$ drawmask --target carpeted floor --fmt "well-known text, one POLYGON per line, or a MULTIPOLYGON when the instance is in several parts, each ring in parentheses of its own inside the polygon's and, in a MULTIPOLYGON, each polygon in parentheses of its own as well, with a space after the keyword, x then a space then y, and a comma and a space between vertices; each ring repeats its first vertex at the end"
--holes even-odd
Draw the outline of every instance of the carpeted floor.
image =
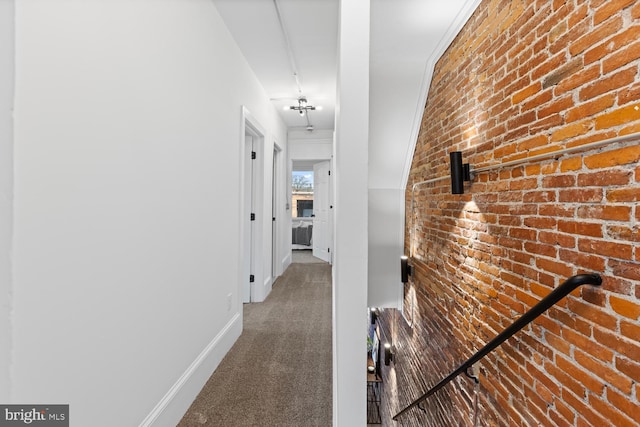
POLYGON ((220 426, 229 427, 269 426, 292 427, 315 426, 327 427, 332 425, 331 268, 327 263, 296 263, 290 265, 286 272, 275 282, 272 292, 263 303, 244 304, 244 328, 243 333, 208 381, 181 421, 178 427, 220 426))
POLYGON ((292 250, 292 263, 327 263, 319 258, 314 257, 311 250, 292 250))

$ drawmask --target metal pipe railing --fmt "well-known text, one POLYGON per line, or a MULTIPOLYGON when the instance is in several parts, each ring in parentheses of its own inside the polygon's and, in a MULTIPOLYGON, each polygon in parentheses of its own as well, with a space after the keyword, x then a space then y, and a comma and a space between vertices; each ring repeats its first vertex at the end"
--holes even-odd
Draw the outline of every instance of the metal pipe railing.
POLYGON ((588 284, 596 286, 600 286, 602 282, 601 277, 597 274, 579 274, 571 277, 555 289, 498 335, 450 374, 433 387, 402 410, 393 417, 394 422, 399 417, 411 409, 419 404, 458 376, 463 373, 467 374, 469 368, 488 354, 501 344, 534 320, 544 312, 578 287, 582 285, 588 284))

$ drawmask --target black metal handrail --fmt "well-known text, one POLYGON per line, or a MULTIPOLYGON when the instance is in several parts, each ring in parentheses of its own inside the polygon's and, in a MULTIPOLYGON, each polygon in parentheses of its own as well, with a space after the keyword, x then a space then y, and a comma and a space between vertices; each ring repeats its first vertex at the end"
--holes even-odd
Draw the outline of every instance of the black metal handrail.
POLYGON ((568 279, 519 318, 449 375, 398 413, 393 418, 394 421, 409 410, 418 405, 423 401, 462 373, 468 374, 468 369, 485 356, 528 324, 534 320, 541 314, 559 301, 578 287, 587 284, 598 286, 602 284, 602 278, 597 274, 583 274, 573 276, 568 279))

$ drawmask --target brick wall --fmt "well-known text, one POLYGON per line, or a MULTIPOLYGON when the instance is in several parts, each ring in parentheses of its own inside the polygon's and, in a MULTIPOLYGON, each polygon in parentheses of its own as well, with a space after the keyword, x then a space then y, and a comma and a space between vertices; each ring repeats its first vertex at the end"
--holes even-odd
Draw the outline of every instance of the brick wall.
POLYGON ((384 424, 394 425, 390 417, 450 372, 568 277, 583 272, 599 272, 605 280, 601 288, 583 286, 476 365, 480 384, 462 376, 439 392, 396 424, 409 426, 480 425, 626 426, 640 424, 640 138, 481 173, 465 186, 465 195, 451 195, 448 152, 463 151, 463 160, 478 168, 640 132, 640 2, 631 0, 526 0, 484 0, 436 66, 407 188, 406 252, 411 254, 415 272, 405 290, 404 311, 384 310, 380 322, 382 341, 392 341, 397 348, 395 364, 383 368, 384 390, 382 413, 384 424), (412 183, 443 177, 420 186, 412 193, 412 183))

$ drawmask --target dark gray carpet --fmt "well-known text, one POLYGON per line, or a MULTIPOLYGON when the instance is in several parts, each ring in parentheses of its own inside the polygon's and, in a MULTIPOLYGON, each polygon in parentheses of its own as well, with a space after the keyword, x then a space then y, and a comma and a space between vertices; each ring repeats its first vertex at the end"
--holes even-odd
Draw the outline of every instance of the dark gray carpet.
POLYGON ((331 268, 329 264, 311 264, 293 263, 276 282, 270 295, 264 303, 244 304, 244 329, 243 333, 208 381, 181 421, 178 427, 205 426, 316 426, 327 427, 332 425, 331 268))
POLYGON ((320 259, 313 256, 312 250, 292 250, 292 263, 327 263, 320 259))

